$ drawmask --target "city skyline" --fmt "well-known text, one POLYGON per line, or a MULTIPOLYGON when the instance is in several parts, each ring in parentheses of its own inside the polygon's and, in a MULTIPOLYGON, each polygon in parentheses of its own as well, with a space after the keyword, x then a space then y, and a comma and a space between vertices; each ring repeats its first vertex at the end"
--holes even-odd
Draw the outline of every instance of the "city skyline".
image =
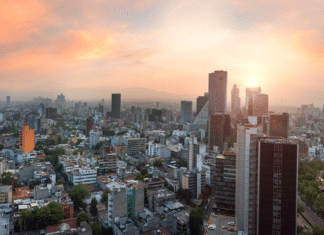
MULTIPOLYGON (((142 89, 149 89, 156 92, 164 92, 180 96, 179 100, 188 100, 188 96, 193 100, 208 90, 208 73, 217 70, 228 70, 227 100, 230 100, 230 88, 236 83, 242 91, 247 87, 258 86, 262 87, 262 91, 270 96, 269 105, 289 105, 296 106, 306 103, 313 103, 317 106, 322 106, 320 100, 323 87, 323 74, 322 17, 318 9, 323 8, 323 1, 314 1, 310 4, 273 1, 260 2, 256 1, 200 1, 166 1, 162 3, 152 0, 138 2, 126 1, 77 1, 66 4, 62 1, 36 1, 30 3, 22 1, 6 1, 1 8, 0 19, 2 23, 0 32, 1 51, 0 74, 2 85, 0 92, 4 99, 9 94, 14 102, 16 97, 28 97, 42 95, 56 95, 62 93, 71 99, 82 97, 93 99, 104 97, 105 93, 122 93, 121 89, 140 88, 131 90, 131 94, 122 96, 126 99, 134 97, 152 99, 153 92, 144 93, 142 89)), ((242 92, 241 99, 245 98, 242 92)))

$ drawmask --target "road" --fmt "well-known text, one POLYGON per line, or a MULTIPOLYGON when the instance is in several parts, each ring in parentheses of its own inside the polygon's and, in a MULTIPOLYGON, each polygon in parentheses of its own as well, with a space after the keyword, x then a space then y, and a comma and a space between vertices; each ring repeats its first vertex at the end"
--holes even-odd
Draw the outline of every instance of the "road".
POLYGON ((308 227, 308 229, 304 229, 304 231, 308 231, 306 230, 311 229, 311 227, 309 223, 300 215, 298 213, 297 221, 297 225, 303 225, 303 226, 307 225, 308 227))
POLYGON ((298 200, 305 208, 305 212, 304 210, 303 216, 313 225, 317 224, 323 227, 324 227, 324 223, 310 208, 301 200, 300 199, 298 195, 298 200))
POLYGON ((207 209, 203 211, 205 212, 204 215, 204 221, 208 221, 211 213, 213 212, 213 206, 215 202, 214 201, 211 195, 210 197, 209 204, 207 204, 207 209))

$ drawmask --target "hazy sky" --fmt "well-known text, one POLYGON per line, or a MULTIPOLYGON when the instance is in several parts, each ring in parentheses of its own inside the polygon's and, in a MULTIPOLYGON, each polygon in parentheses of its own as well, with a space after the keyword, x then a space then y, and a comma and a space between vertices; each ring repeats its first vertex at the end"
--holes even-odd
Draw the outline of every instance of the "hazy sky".
POLYGON ((230 96, 230 90, 235 82, 241 87, 241 96, 244 106, 245 86, 260 85, 263 92, 269 94, 270 104, 297 105, 304 103, 323 104, 324 82, 324 0, 300 1, 262 0, 186 0, 145 0, 141 1, 107 0, 43 0, 7 0, 0 3, 0 95, 2 99, 7 95, 14 97, 27 95, 32 96, 40 95, 53 98, 59 93, 65 94, 67 98, 75 99, 82 98, 110 98, 110 91, 126 91, 123 97, 141 96, 145 97, 145 93, 132 94, 130 87, 139 87, 182 95, 194 98, 208 90, 208 74, 216 70, 228 70, 228 100, 230 96))

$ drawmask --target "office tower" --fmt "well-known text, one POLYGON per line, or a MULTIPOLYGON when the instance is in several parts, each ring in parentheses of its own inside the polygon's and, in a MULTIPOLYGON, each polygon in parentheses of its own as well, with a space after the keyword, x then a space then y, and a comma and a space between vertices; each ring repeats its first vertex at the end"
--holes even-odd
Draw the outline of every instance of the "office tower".
POLYGON ((197 98, 196 109, 196 117, 200 112, 201 110, 205 105, 208 100, 208 96, 200 96, 197 98))
POLYGON ((241 100, 239 96, 239 93, 240 91, 236 84, 234 84, 233 89, 231 91, 231 113, 233 118, 234 118, 239 114, 241 110, 240 108, 241 104, 241 100))
POLYGON ((233 152, 228 152, 224 151, 223 154, 219 154, 216 158, 216 177, 215 188, 216 192, 215 198, 216 210, 222 214, 235 215, 235 192, 236 170, 236 154, 233 152))
POLYGON ((19 149, 22 149, 24 154, 25 153, 30 152, 34 150, 34 129, 29 129, 29 126, 23 126, 23 129, 19 131, 19 149))
POLYGON ((252 125, 251 123, 247 124, 238 124, 237 129, 237 148, 236 152, 237 156, 236 165, 236 183, 235 210, 235 214, 236 220, 237 230, 243 232, 243 235, 252 234, 256 234, 257 208, 257 171, 258 167, 257 160, 257 137, 262 136, 262 125, 252 125))
POLYGON ((90 130, 89 135, 89 147, 92 148, 94 146, 98 143, 99 143, 100 139, 99 132, 92 130, 90 130))
POLYGON ((217 113, 209 116, 209 120, 208 125, 209 125, 208 129, 209 131, 208 138, 209 150, 213 150, 214 146, 218 146, 220 151, 222 152, 224 147, 224 143, 227 142, 228 139, 230 135, 230 130, 231 126, 230 122, 230 116, 227 114, 217 113))
POLYGON ((121 94, 112 94, 112 118, 119 119, 120 117, 121 101, 121 94))
POLYGON ((272 114, 270 115, 269 134, 272 137, 277 137, 279 136, 284 138, 288 138, 289 124, 289 114, 287 113, 284 113, 280 114, 272 114))
POLYGON ((130 156, 141 154, 139 153, 144 153, 146 149, 146 138, 129 138, 125 140, 125 144, 127 145, 127 151, 128 155, 132 155, 130 156))
POLYGON ((50 108, 46 108, 46 118, 49 119, 55 119, 57 114, 57 109, 55 108, 48 107, 50 108))
POLYGON ((7 96, 7 106, 11 105, 10 104, 10 96, 7 96))
POLYGON ((99 113, 103 114, 104 113, 103 106, 104 105, 99 104, 99 111, 98 109, 99 113))
POLYGON ((296 234, 297 224, 296 225, 297 211, 297 195, 298 173, 298 145, 289 140, 283 139, 261 139, 258 144, 258 193, 257 228, 257 234, 263 235, 282 234, 296 234))
POLYGON ((199 145, 197 140, 198 139, 194 137, 190 137, 189 140, 189 150, 188 165, 189 171, 191 171, 196 168, 197 168, 197 154, 199 154, 199 145))
POLYGON ((261 87, 253 87, 251 88, 246 88, 246 102, 245 107, 247 111, 247 116, 253 116, 253 96, 259 94, 261 94, 261 87))
POLYGON ((191 123, 192 121, 192 101, 181 101, 181 118, 180 123, 182 124, 187 123, 191 123))
POLYGON ((86 121, 86 137, 89 137, 90 130, 92 130, 92 128, 93 120, 91 116, 87 118, 86 121))
POLYGON ((264 115, 268 114, 268 95, 266 94, 257 94, 253 96, 253 108, 252 106, 253 115, 251 116, 262 117, 264 115))
POLYGON ((227 71, 214 71, 214 73, 210 73, 209 76, 209 90, 208 94, 209 106, 209 115, 211 115, 218 112, 221 112, 225 114, 226 110, 227 84, 227 71))

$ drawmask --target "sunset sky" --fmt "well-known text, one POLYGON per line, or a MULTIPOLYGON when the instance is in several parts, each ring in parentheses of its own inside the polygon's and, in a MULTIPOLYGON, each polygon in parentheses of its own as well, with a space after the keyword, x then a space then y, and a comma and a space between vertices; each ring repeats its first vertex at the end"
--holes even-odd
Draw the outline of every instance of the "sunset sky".
POLYGON ((270 104, 298 105, 313 103, 317 106, 322 106, 324 102, 324 0, 300 1, 264 0, 186 0, 145 0, 141 1, 109 0, 31 0, 7 0, 1 2, 0 15, 0 98, 4 99, 6 95, 11 95, 13 101, 18 97, 41 96, 55 98, 57 94, 63 93, 68 99, 110 99, 111 92, 122 92, 122 97, 145 97, 145 93, 135 94, 139 89, 129 89, 135 87, 177 94, 187 100, 193 100, 208 90, 208 74, 216 70, 228 70, 228 104, 230 100, 230 91, 234 83, 240 85, 243 106, 246 86, 262 86, 262 92, 269 94, 270 104))

